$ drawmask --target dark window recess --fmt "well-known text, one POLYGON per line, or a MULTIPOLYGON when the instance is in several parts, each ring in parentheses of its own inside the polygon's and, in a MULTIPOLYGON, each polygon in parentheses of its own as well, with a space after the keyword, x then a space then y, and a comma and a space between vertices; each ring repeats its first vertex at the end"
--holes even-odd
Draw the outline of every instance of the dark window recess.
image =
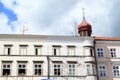
POLYGON ((19 69, 18 72, 19 75, 25 75, 26 74, 26 70, 24 69, 19 69))
POLYGON ((90 55, 93 56, 95 56, 93 54, 93 50, 91 48, 90 51, 90 55))
POLYGON ((8 48, 8 55, 10 55, 10 48, 8 48))
POLYGON ((41 69, 35 69, 35 75, 41 75, 41 69))
POLYGON ((3 75, 6 76, 10 75, 10 69, 3 69, 3 75))
POLYGON ((38 49, 36 47, 35 52, 35 54, 38 55, 38 49))
POLYGON ((56 49, 54 49, 54 55, 56 55, 56 49))

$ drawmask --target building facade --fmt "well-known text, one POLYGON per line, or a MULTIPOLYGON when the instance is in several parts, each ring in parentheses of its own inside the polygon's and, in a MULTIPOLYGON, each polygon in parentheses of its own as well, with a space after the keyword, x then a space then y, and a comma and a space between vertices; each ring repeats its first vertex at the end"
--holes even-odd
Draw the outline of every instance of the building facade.
POLYGON ((97 63, 97 68, 99 79, 100 80, 120 80, 120 57, 119 59, 120 55, 119 53, 120 51, 120 38, 110 38, 100 37, 96 37, 95 40, 95 47, 97 63))
POLYGON ((11 35, 4 34, 0 35, 0 80, 37 80, 46 79, 48 78, 52 80, 97 80, 96 73, 96 69, 94 53, 94 47, 93 40, 95 40, 91 37, 82 37, 76 36, 78 37, 72 36, 50 36, 30 35, 11 35))

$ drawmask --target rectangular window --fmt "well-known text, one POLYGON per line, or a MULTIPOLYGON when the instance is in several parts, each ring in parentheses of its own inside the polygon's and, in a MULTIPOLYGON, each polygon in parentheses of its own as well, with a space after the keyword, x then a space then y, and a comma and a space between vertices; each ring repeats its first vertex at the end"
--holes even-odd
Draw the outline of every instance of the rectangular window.
POLYGON ((20 45, 20 55, 27 55, 27 45, 20 45))
POLYGON ((24 63, 19 63, 18 66, 18 75, 22 76, 26 75, 26 64, 24 63))
POLYGON ((11 47, 13 46, 9 45, 4 45, 4 55, 10 55, 11 53, 11 47))
POLYGON ((110 50, 110 54, 112 58, 115 57, 116 57, 116 49, 115 48, 111 48, 110 50))
POLYGON ((42 55, 42 46, 35 46, 35 55, 42 55))
POLYGON ((90 65, 87 65, 87 73, 89 76, 91 71, 90 70, 90 65))
POLYGON ((3 76, 7 76, 11 74, 11 65, 9 63, 5 63, 5 65, 3 62, 2 69, 2 74, 3 76))
POLYGON ((53 55, 60 55, 60 47, 54 47, 53 50, 53 55))
POLYGON ((68 47, 68 55, 73 55, 74 57, 75 53, 75 47, 68 47))
POLYGON ((92 47, 90 50, 90 56, 94 56, 94 53, 92 47))
POLYGON ((120 67, 119 69, 120 66, 113 66, 113 73, 115 77, 119 77, 120 75, 120 67))
POLYGON ((103 48, 97 48, 97 53, 98 57, 104 57, 103 48))
POLYGON ((42 64, 38 63, 35 63, 34 66, 34 75, 42 75, 42 64))
POLYGON ((70 76, 73 75, 71 76, 75 75, 75 64, 69 64, 69 74, 70 76))
POLYGON ((60 64, 54 64, 54 75, 56 76, 60 76, 61 74, 61 69, 59 68, 61 68, 60 64))
POLYGON ((99 66, 99 76, 104 77, 106 76, 106 71, 105 66, 99 66))

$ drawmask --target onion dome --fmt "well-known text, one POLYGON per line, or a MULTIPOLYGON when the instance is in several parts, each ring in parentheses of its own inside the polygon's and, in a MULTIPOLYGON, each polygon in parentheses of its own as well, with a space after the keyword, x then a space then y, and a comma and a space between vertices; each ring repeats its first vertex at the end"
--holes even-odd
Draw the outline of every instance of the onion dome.
POLYGON ((91 36, 92 31, 91 24, 88 23, 85 19, 84 14, 84 10, 83 12, 83 19, 80 25, 78 25, 78 33, 81 34, 79 35, 83 37, 86 36, 91 36))

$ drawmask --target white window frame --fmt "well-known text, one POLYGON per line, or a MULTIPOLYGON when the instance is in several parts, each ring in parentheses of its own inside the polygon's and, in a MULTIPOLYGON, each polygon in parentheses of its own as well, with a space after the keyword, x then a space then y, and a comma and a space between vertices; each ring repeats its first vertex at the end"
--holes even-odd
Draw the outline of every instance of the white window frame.
POLYGON ((20 55, 27 55, 27 45, 20 45, 20 55))
POLYGON ((56 56, 60 55, 60 48, 62 47, 53 47, 53 55, 56 56))
POLYGON ((97 57, 104 57, 104 49, 102 48, 97 48, 97 57))
POLYGON ((61 64, 59 63, 54 63, 53 66, 53 74, 54 76, 58 76, 62 75, 61 68, 61 64), (56 73, 55 75, 55 70, 57 70, 56 73), (55 66, 56 64, 56 68, 55 66))
POLYGON ((2 76, 10 76, 11 74, 11 63, 2 63, 2 76), (10 74, 8 75, 9 74, 3 75, 3 69, 8 69, 10 70, 10 74), (5 68, 4 67, 5 64, 5 68), (9 64, 9 68, 8 67, 9 64))
POLYGON ((110 48, 110 57, 113 58, 117 57, 116 50, 116 48, 110 48))
POLYGON ((35 55, 42 55, 42 47, 40 46, 35 46, 35 55))
POLYGON ((42 63, 34 63, 34 73, 35 76, 39 76, 43 75, 43 67, 42 63), (36 68, 37 70, 37 75, 35 72, 36 68), (41 72, 39 75, 39 69, 40 71, 41 69, 40 73, 41 72), (38 66, 35 67, 36 64, 38 66), (39 67, 40 64, 41 67, 39 67))
POLYGON ((71 63, 71 65, 69 62, 68 67, 68 74, 71 76, 75 76, 76 74, 76 64, 71 63))
POLYGON ((75 47, 68 47, 68 55, 73 56, 75 55, 75 47))
POLYGON ((120 65, 114 65, 113 68, 113 76, 116 77, 120 77, 120 65))
POLYGON ((4 55, 11 55, 12 46, 10 45, 4 45, 4 55))
POLYGON ((106 77, 107 75, 106 71, 106 67, 107 66, 102 65, 98 66, 99 71, 98 72, 100 77, 106 77))
POLYGON ((27 75, 27 63, 18 63, 18 70, 17 69, 18 73, 18 76, 22 76, 27 75), (25 69, 25 74, 19 74, 19 69, 24 69, 25 69), (20 64, 21 66, 21 68, 19 66, 20 64), (24 64, 25 66, 26 67, 23 66, 24 64))

